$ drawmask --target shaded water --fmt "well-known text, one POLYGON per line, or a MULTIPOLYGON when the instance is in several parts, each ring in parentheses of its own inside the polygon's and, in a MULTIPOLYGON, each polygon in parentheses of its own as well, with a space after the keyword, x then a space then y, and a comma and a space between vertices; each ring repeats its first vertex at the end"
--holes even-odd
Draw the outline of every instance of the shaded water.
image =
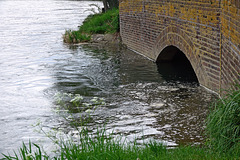
MULTIPOLYGON (((184 144, 189 142, 198 143, 204 139, 201 134, 207 109, 214 95, 192 82, 181 82, 174 78, 163 78, 167 75, 175 75, 170 69, 161 71, 156 64, 130 51, 117 49, 108 51, 86 45, 78 46, 70 46, 62 43, 62 35, 67 28, 75 29, 89 13, 84 11, 89 8, 90 1, 70 1, 52 0, 30 1, 24 0, 20 1, 0 0, 0 7, 0 96, 0 152, 6 152, 19 147, 24 140, 26 142, 30 139, 48 147, 50 142, 41 134, 34 132, 33 124, 40 120, 45 128, 63 128, 67 130, 72 130, 54 111, 56 107, 52 96, 57 92, 66 93, 79 93, 87 97, 99 96, 106 99, 107 105, 99 108, 94 114, 94 123, 89 125, 94 126, 105 123, 107 130, 122 133, 131 139, 137 136, 141 137, 144 133, 145 138, 155 138, 165 141, 168 145, 184 144)), ((171 68, 168 63, 164 68, 171 68)), ((94 3, 102 3, 94 1, 94 3)))

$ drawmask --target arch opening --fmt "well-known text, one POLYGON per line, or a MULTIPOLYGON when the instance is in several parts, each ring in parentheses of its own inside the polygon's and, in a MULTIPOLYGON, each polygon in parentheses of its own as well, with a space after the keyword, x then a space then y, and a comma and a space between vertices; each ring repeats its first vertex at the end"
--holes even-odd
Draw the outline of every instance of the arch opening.
POLYGON ((158 67, 158 71, 166 81, 174 81, 187 82, 197 84, 199 85, 199 82, 195 72, 190 62, 186 56, 181 50, 174 46, 169 46, 165 48, 164 48, 159 55, 156 61, 156 63, 158 67))

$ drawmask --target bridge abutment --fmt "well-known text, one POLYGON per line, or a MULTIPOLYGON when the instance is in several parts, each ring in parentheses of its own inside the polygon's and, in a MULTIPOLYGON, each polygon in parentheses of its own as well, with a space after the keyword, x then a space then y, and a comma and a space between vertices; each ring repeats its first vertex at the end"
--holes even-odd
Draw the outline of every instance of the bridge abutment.
MULTIPOLYGON (((186 56, 190 62, 194 70, 201 85, 219 93, 222 88, 226 89, 235 81, 240 79, 239 75, 240 71, 240 21, 239 0, 235 0, 231 1, 223 0, 200 1, 196 0, 191 1, 181 0, 176 1, 174 0, 163 1, 153 0, 120 0, 120 19, 121 35, 123 42, 131 49, 142 54, 155 61, 161 52, 168 46, 174 46, 181 50, 186 56)), ((171 57, 173 53, 169 52, 169 57, 171 57)))

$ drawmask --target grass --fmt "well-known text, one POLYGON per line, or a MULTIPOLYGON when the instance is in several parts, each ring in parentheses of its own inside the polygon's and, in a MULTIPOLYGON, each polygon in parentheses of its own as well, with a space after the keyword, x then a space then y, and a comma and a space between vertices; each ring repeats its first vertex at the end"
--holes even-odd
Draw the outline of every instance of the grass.
POLYGON ((92 33, 93 34, 104 34, 109 33, 113 34, 114 33, 119 32, 119 10, 117 9, 114 9, 110 10, 105 13, 101 13, 90 15, 85 19, 83 23, 79 28, 79 30, 75 31, 67 30, 63 36, 64 42, 69 43, 75 43, 86 42, 90 41, 92 33))
POLYGON ((19 152, 17 154, 14 150, 14 156, 7 155, 3 154, 4 158, 5 157, 4 159, 11 160, 15 159, 16 160, 34 160, 32 159, 36 160, 49 159, 49 156, 43 154, 43 151, 42 153, 40 146, 36 144, 29 141, 28 147, 25 143, 23 143, 21 148, 17 151, 19 152))
POLYGON ((87 128, 83 128, 79 133, 79 137, 78 142, 74 142, 70 139, 67 141, 59 141, 58 145, 60 149, 58 153, 53 157, 51 157, 43 153, 38 145, 30 142, 28 148, 24 143, 22 148, 19 149, 19 153, 14 155, 15 156, 5 155, 5 159, 12 160, 12 159, 35 160, 47 159, 64 160, 103 160, 170 160, 168 159, 177 160, 193 160, 209 159, 213 160, 224 159, 237 159, 238 157, 228 154, 220 154, 213 152, 206 148, 201 148, 198 146, 181 146, 177 148, 173 149, 169 149, 161 143, 155 141, 151 141, 138 146, 136 142, 131 143, 122 137, 115 138, 112 134, 107 134, 105 130, 103 129, 98 130, 97 134, 93 135, 88 132, 87 128))
POLYGON ((86 34, 84 34, 78 31, 74 31, 68 30, 66 32, 65 30, 64 38, 64 42, 69 43, 74 43, 87 42, 91 40, 91 36, 86 34))
POLYGON ((76 142, 70 139, 66 141, 60 140, 57 144, 60 149, 53 157, 48 156, 45 152, 41 150, 39 146, 33 143, 29 142, 28 148, 24 143, 22 148, 19 149, 19 153, 12 156, 10 155, 4 155, 6 159, 10 160, 14 159, 31 160, 51 159, 60 160, 100 160, 170 160, 203 160, 208 159, 213 160, 238 159, 238 156, 230 154, 224 153, 213 152, 207 148, 202 148, 198 146, 180 146, 173 149, 169 149, 161 143, 154 141, 147 142, 139 146, 136 142, 130 142, 125 139, 121 137, 116 138, 113 134, 107 134, 104 129, 99 129, 95 135, 89 133, 86 127, 79 131, 78 141, 76 142))
POLYGON ((209 135, 209 140, 208 142, 210 146, 214 151, 218 152, 231 153, 235 155, 239 155, 240 157, 240 85, 235 85, 234 90, 230 90, 223 99, 220 99, 215 105, 213 109, 210 113, 207 119, 207 135, 209 135))
POLYGON ((99 130, 95 136, 91 135, 86 128, 79 132, 79 142, 75 144, 72 140, 59 142, 60 149, 58 155, 53 157, 50 157, 40 150, 40 147, 34 144, 30 143, 28 148, 24 143, 22 148, 20 148, 19 153, 12 156, 5 155, 5 159, 13 159, 34 160, 47 159, 66 160, 66 159, 70 160, 74 159, 75 160, 160 160, 165 159, 167 160, 172 159, 176 160, 195 159, 227 159, 231 157, 225 156, 215 155, 203 148, 186 146, 188 147, 181 147, 174 149, 168 149, 162 144, 155 141, 151 141, 140 146, 133 142, 133 143, 128 142, 121 137, 115 138, 110 134, 106 134, 105 130, 99 130), (32 151, 34 146, 37 151, 32 151))

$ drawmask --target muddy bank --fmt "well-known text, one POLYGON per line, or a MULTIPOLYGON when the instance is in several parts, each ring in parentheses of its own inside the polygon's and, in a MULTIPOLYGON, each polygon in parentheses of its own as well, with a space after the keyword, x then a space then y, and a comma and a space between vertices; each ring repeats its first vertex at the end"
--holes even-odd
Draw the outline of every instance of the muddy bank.
POLYGON ((91 40, 90 43, 94 43, 107 44, 120 44, 121 42, 121 40, 120 33, 116 33, 114 34, 95 34, 91 36, 91 40))
POLYGON ((93 34, 91 37, 91 39, 89 43, 83 43, 86 44, 89 46, 92 46, 97 48, 99 49, 103 49, 107 50, 116 51, 122 49, 127 49, 127 47, 123 44, 122 43, 120 33, 117 33, 113 34, 93 34))

